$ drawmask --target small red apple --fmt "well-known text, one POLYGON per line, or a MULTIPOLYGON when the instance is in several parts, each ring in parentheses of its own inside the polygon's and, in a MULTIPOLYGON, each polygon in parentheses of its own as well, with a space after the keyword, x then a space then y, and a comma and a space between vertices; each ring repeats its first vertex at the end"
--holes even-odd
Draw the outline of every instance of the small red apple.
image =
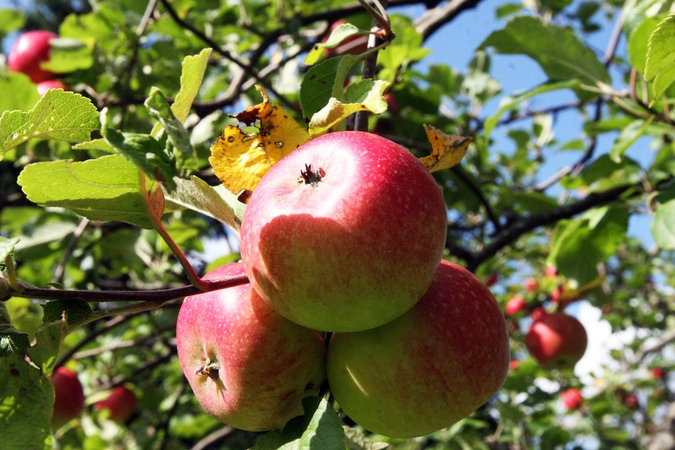
POLYGON ((265 174, 249 200, 241 227, 241 253, 248 277, 257 292, 279 313, 300 325, 323 331, 360 331, 385 324, 406 312, 420 299, 429 286, 443 254, 447 230, 447 214, 442 194, 434 178, 412 153, 388 139, 366 132, 346 131, 330 133, 311 140, 283 158, 265 174))
POLYGON ((510 358, 509 339, 503 314, 489 289, 467 270, 447 261, 441 261, 431 286, 418 303, 409 311, 397 319, 378 328, 354 333, 334 333, 329 344, 327 370, 329 384, 336 401, 348 416, 367 430, 390 437, 411 437, 424 435, 449 426, 472 413, 495 394, 506 378, 510 358))
POLYGON ((582 394, 580 390, 576 388, 569 388, 561 394, 561 398, 563 403, 568 410, 574 410, 578 409, 581 405, 583 398, 582 394))
MULTIPOLYGON (((242 285, 186 297, 179 311, 176 329, 177 352, 182 369, 198 401, 209 414, 235 428, 251 431, 269 430, 282 426, 290 419, 303 413, 302 400, 305 396, 316 394, 325 377, 325 345, 320 333, 300 326, 286 319, 271 309, 247 283, 242 285)), ((243 264, 233 263, 218 268, 203 276, 205 280, 245 274, 243 264)))
POLYGON ((396 116, 400 114, 400 108, 396 99, 393 93, 391 92, 386 92, 383 96, 383 97, 387 102, 388 107, 388 111, 393 115, 396 116))
POLYGON ((511 360, 510 364, 509 365, 509 371, 517 369, 520 364, 520 361, 518 360, 511 360))
POLYGON ((588 340, 586 331, 582 324, 575 318, 563 313, 545 314, 533 322, 528 331, 525 339, 525 343, 532 356, 536 358, 541 366, 547 369, 557 369, 572 368, 582 357, 586 350, 588 340))
POLYGON ((547 314, 547 312, 543 307, 539 306, 540 307, 535 307, 530 314, 530 318, 534 321, 535 321, 547 314))
POLYGON ((52 375, 51 382, 53 386, 55 395, 54 408, 51 420, 51 428, 55 430, 71 420, 79 416, 83 412, 85 398, 83 388, 76 374, 68 368, 61 366, 56 369, 52 375))
POLYGON ((56 80, 45 80, 37 83, 37 90, 40 95, 44 95, 49 89, 59 89, 68 90, 68 88, 65 84, 60 81, 56 80))
POLYGON ((524 282, 525 288, 528 292, 534 292, 538 290, 539 284, 537 280, 533 277, 527 277, 524 282))
POLYGON ((35 83, 53 78, 54 74, 40 68, 40 64, 49 60, 51 47, 50 40, 59 37, 52 32, 41 30, 27 32, 21 35, 14 44, 9 54, 7 62, 9 70, 26 74, 35 83))
POLYGON ((545 267, 545 276, 551 278, 555 277, 557 275, 557 271, 555 267, 550 265, 545 267))
POLYGON ((664 369, 660 367, 654 367, 652 370, 652 376, 653 374, 654 378, 661 379, 661 380, 665 379, 666 373, 664 369))
POLYGON ((512 316, 523 310, 527 308, 527 304, 524 298, 520 296, 514 296, 507 301, 505 308, 505 312, 508 316, 512 316))
POLYGON ((100 411, 107 410, 108 414, 107 418, 120 424, 127 422, 135 412, 137 408, 138 402, 136 394, 129 388, 122 386, 118 386, 113 388, 109 396, 105 399, 98 402, 94 405, 95 410, 100 411))

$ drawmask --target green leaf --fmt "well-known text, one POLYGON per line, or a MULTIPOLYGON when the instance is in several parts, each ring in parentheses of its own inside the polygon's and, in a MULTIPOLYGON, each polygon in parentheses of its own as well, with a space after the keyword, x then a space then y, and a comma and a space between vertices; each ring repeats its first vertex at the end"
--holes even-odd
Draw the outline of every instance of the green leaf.
POLYGON ((67 73, 90 68, 93 64, 94 60, 91 48, 81 41, 73 38, 59 38, 50 40, 50 44, 52 48, 49 55, 50 57, 49 61, 41 63, 40 68, 56 73, 67 73))
POLYGON ((485 139, 489 139, 491 133, 504 113, 520 105, 525 100, 540 94, 557 90, 566 89, 576 89, 579 85, 578 80, 573 79, 556 82, 545 83, 515 97, 506 97, 501 101, 499 110, 493 115, 484 121, 485 139))
MULTIPOLYGON (((21 332, 11 325, 7 324, 0 324, 0 359, 12 355, 16 355, 20 357, 24 356, 27 349, 30 345, 29 335, 25 332, 21 332)), ((0 309, 6 309, 4 303, 0 303, 0 309)))
POLYGON ((615 141, 610 151, 610 157, 614 162, 619 163, 621 160, 624 154, 630 147, 633 144, 642 136, 649 127, 652 121, 652 117, 646 121, 637 119, 632 122, 625 128, 621 132, 615 141))
MULTIPOLYGON (((190 142, 190 137, 181 120, 177 119, 174 115, 168 101, 161 91, 156 88, 152 88, 149 96, 146 100, 145 104, 152 116, 156 118, 163 127, 167 134, 170 142, 173 146, 173 152, 172 157, 178 169, 190 172, 197 170, 199 162, 195 151, 190 142)), ((165 155, 162 150, 161 155, 165 155)))
POLYGON ((13 355, 0 359, 0 377, 3 381, 0 385, 0 434, 4 448, 29 449, 52 449, 52 441, 50 430, 50 422, 53 409, 54 393, 50 379, 58 351, 65 333, 65 322, 60 321, 43 327, 37 334, 35 345, 27 349, 29 360, 13 355))
POLYGON ((559 273, 564 275, 577 284, 573 288, 586 285, 598 276, 597 265, 601 262, 605 262, 616 250, 621 243, 625 241, 628 222, 630 215, 627 208, 619 206, 615 207, 606 206, 589 211, 578 219, 559 222, 555 228, 551 251, 549 255, 548 262, 557 267, 559 273))
MULTIPOLYGON (((148 194, 141 191, 141 175, 137 167, 119 155, 111 155, 82 162, 62 161, 36 163, 25 167, 17 179, 29 200, 42 206, 57 206, 66 208, 92 220, 103 221, 113 220, 125 222, 144 228, 153 228, 152 213, 146 199, 148 194)), ((148 201, 162 203, 164 199, 153 196, 148 201)), ((152 192, 153 185, 148 185, 148 191, 152 192)), ((157 205, 154 209, 159 210, 162 205, 157 205)))
POLYGON ((40 99, 33 109, 28 112, 16 111, 5 111, 0 118, 0 156, 10 149, 19 145, 33 138, 40 138, 78 142, 90 141, 90 133, 100 127, 98 112, 90 100, 76 93, 59 90, 50 90, 40 99))
POLYGON ((664 15, 659 15, 659 16, 647 18, 640 23, 630 36, 627 43, 627 51, 631 65, 639 71, 644 73, 645 69, 648 50, 649 38, 656 29, 661 21, 668 16, 664 15))
POLYGON ((384 92, 388 86, 387 82, 380 80, 375 81, 371 80, 364 80, 349 87, 345 94, 345 101, 344 103, 334 98, 330 98, 327 105, 312 116, 309 125, 309 132, 311 136, 315 137, 324 133, 337 125, 349 116, 358 111, 369 111, 375 114, 383 114, 387 109, 387 103, 383 96, 384 92))
POLYGON ((421 60, 431 53, 431 49, 423 48, 424 37, 415 27, 410 18, 399 14, 393 14, 390 16, 392 29, 396 37, 388 46, 378 52, 378 64, 383 67, 379 73, 377 78, 393 83, 398 75, 404 72, 407 67, 413 62, 421 60))
POLYGON ((649 40, 644 74, 647 81, 651 80, 660 72, 671 66, 675 61, 675 15, 669 15, 659 23, 657 27, 650 36, 649 40))
POLYGON ((661 249, 668 250, 675 249, 675 200, 671 200, 659 205, 659 206, 650 225, 651 232, 655 242, 661 249))
POLYGON ((106 142, 125 158, 134 164, 144 173, 153 180, 164 183, 171 189, 175 188, 174 176, 178 175, 169 157, 164 150, 163 146, 152 135, 137 133, 123 133, 107 127, 107 114, 103 113, 101 117, 101 132, 106 142))
POLYGON ((92 313, 92 308, 86 301, 79 299, 72 299, 70 300, 53 300, 41 305, 43 309, 43 323, 50 323, 65 320, 70 328, 88 319, 92 313))
POLYGON ((25 14, 21 10, 4 8, 0 10, 0 38, 9 33, 15 30, 22 28, 25 24, 26 18, 25 14))
POLYGON ((309 52, 304 61, 306 65, 310 66, 316 64, 322 56, 324 49, 330 49, 336 47, 345 40, 352 37, 363 33, 357 27, 349 23, 342 23, 333 30, 331 32, 326 42, 319 43, 309 52))
POLYGON ((238 201, 236 196, 230 192, 221 185, 215 188, 209 185, 198 177, 193 176, 189 179, 176 179, 176 189, 170 193, 166 193, 167 209, 180 209, 185 208, 193 210, 220 221, 235 230, 239 230, 246 205, 238 201))
POLYGON ((6 302, 0 302, 0 359, 11 355, 15 355, 20 357, 24 357, 27 349, 30 345, 29 337, 27 333, 18 331, 11 323, 11 319, 10 314, 7 308, 6 302))
POLYGON ((326 106, 331 98, 342 100, 343 85, 348 72, 357 60, 349 54, 337 57, 331 58, 324 61, 311 67, 303 78, 300 88, 300 102, 303 112, 304 117, 309 119, 317 112, 326 106))
POLYGON ((184 122, 187 118, 192 104, 198 93, 201 86, 212 49, 206 48, 197 55, 185 57, 182 63, 182 70, 180 80, 180 89, 175 99, 171 109, 177 120, 184 122))
MULTIPOLYGON (((11 92, 13 95, 0 95, 0 113, 14 110, 27 111, 34 107, 40 98, 40 96, 35 86, 26 75, 19 73, 9 72, 4 76, 0 76, 0 92, 11 92)), ((0 155, 1 160, 2 154, 0 155)))
POLYGON ((318 397, 306 397, 303 401, 304 415, 290 420, 286 425, 281 433, 273 431, 262 437, 257 443, 253 450, 335 450, 345 448, 345 436, 341 421, 335 410, 330 406, 326 400, 318 397))
POLYGON ((20 239, 18 238, 7 238, 3 236, 0 236, 0 268, 4 268, 6 258, 12 254, 16 245, 20 239))
MULTIPOLYGON (((595 87, 612 84, 606 68, 598 59, 594 52, 579 40, 572 29, 557 26, 537 18, 524 16, 515 18, 509 21, 504 29, 494 32, 482 43, 480 48, 493 46, 497 52, 505 54, 525 54, 538 62, 551 81, 560 81, 574 79, 580 80, 581 84, 595 87)), ((582 89, 574 90, 580 99, 585 100, 596 97, 598 93, 589 92, 582 89)))
POLYGON ((115 149, 102 138, 98 138, 100 139, 95 139, 91 141, 75 144, 72 148, 75 150, 97 150, 109 153, 114 153, 115 149))

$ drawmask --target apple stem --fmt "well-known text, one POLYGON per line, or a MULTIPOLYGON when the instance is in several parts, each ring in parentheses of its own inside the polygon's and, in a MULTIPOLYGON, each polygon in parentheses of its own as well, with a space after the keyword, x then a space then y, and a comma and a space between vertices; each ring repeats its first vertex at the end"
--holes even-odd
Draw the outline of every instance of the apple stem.
POLYGON ((316 188, 318 182, 325 176, 325 172, 321 167, 317 170, 313 170, 311 164, 305 164, 305 169, 301 170, 301 174, 297 181, 305 183, 303 184, 309 184, 316 188))
POLYGON ((219 367, 217 363, 207 358, 204 365, 199 369, 196 372, 197 375, 205 375, 214 380, 218 379, 219 375, 219 367))

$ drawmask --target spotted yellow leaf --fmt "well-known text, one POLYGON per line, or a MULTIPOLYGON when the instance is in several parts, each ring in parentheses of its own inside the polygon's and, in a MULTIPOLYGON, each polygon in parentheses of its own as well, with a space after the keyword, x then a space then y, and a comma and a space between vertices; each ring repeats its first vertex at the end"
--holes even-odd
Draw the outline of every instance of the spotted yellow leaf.
POLYGON ((462 159, 466 153, 468 146, 472 142, 472 138, 446 134, 432 126, 424 124, 424 128, 432 148, 431 155, 419 159, 427 168, 431 172, 450 168, 458 164, 462 159))
POLYGON ((280 106, 270 102, 267 93, 263 88, 256 86, 263 98, 263 102, 249 108, 233 117, 237 119, 244 128, 234 125, 229 125, 223 129, 223 134, 211 145, 211 155, 209 159, 215 174, 229 191, 239 196, 240 200, 245 202, 266 172, 277 162, 286 155, 309 140, 309 134, 280 106))

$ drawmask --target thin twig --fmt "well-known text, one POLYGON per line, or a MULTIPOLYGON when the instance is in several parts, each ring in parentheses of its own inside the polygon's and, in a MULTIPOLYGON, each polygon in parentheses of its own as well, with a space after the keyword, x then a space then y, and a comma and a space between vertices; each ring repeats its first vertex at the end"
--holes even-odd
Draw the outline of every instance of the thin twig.
MULTIPOLYGON (((153 290, 112 290, 108 291, 96 290, 65 290, 49 288, 40 288, 18 281, 18 288, 12 292, 12 296, 51 300, 69 300, 80 299, 89 302, 108 302, 119 301, 142 302, 147 301, 164 302, 203 292, 191 285, 172 288, 153 290)), ((247 283, 248 279, 244 274, 215 280, 204 281, 207 292, 247 283)))
MULTIPOLYGON (((371 50, 379 45, 377 34, 373 32, 381 27, 380 22, 388 20, 387 17, 383 17, 376 11, 369 7, 368 11, 373 15, 371 33, 368 40, 367 49, 371 50)), ((371 79, 374 77, 377 61, 378 51, 374 51, 366 56, 363 64, 362 77, 363 80, 371 79)), ((354 125, 354 131, 368 131, 368 119, 370 114, 369 111, 358 111, 355 116, 354 125)), ((374 0, 380 2, 382 9, 386 8, 388 3, 387 0, 374 0)))
POLYGON ((54 282, 58 284, 62 283, 65 272, 65 268, 71 257, 73 252, 75 249, 79 240, 90 222, 88 218, 82 218, 77 228, 74 230, 73 235, 68 244, 65 250, 61 261, 54 270, 54 282))

